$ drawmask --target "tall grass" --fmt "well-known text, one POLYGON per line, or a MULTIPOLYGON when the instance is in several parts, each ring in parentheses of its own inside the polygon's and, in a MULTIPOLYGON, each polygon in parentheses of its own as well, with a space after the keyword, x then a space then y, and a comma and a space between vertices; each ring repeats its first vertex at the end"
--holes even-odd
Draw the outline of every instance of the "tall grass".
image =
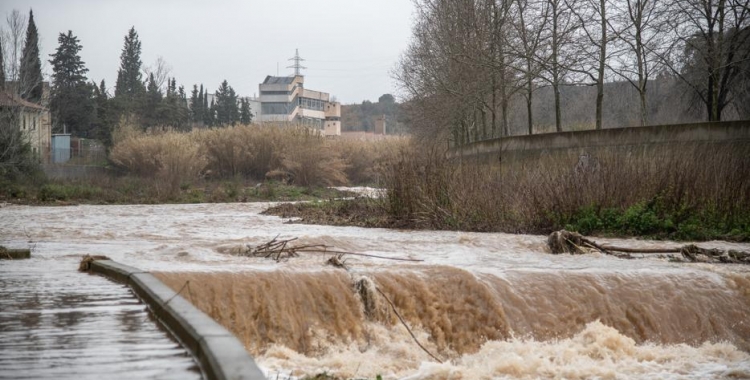
POLYGON ((465 161, 444 159, 444 152, 411 149, 402 151, 386 178, 388 193, 388 211, 392 217, 414 225, 432 228, 531 233, 543 233, 566 227, 589 233, 595 232, 669 236, 677 238, 700 239, 719 237, 750 239, 750 145, 737 143, 696 143, 681 145, 609 148, 592 151, 589 165, 581 164, 578 152, 564 151, 531 156, 497 163, 488 163, 477 160, 465 161))
POLYGON ((172 131, 145 133, 124 122, 114 133, 115 139, 110 156, 111 161, 129 173, 140 177, 153 179, 171 189, 200 178, 226 179, 239 177, 261 181, 267 177, 282 178, 296 185, 309 187, 354 184, 371 184, 376 182, 379 164, 386 160, 385 156, 395 152, 395 147, 405 140, 388 140, 365 142, 327 139, 304 128, 253 125, 194 131, 186 133, 172 131))

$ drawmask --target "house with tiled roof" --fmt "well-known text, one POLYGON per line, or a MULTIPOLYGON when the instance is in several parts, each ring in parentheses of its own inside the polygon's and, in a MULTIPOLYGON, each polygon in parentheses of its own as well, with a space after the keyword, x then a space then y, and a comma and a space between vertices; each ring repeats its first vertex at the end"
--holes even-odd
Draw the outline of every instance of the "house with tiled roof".
POLYGON ((49 110, 41 105, 23 99, 17 95, 7 91, 0 91, 0 113, 21 130, 26 140, 31 145, 32 151, 42 162, 47 162, 49 158, 50 147, 51 143, 51 130, 49 110))

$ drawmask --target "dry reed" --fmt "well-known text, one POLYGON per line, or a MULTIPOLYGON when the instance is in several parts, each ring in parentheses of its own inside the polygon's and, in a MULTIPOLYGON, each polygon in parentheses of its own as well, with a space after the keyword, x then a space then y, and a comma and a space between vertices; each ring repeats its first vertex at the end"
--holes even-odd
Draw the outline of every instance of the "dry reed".
POLYGON ((145 178, 151 178, 164 183, 173 189, 183 183, 189 183, 199 178, 215 178, 284 179, 296 185, 312 187, 351 184, 371 184, 376 182, 379 168, 385 157, 395 151, 393 147, 403 144, 404 139, 396 139, 368 142, 327 139, 308 129, 299 127, 261 126, 254 125, 192 131, 186 134, 174 131, 158 132, 142 132, 133 125, 123 122, 114 133, 114 145, 110 157, 113 163, 130 173, 145 178))
MULTIPOLYGON (((417 227, 527 233, 547 233, 588 218, 592 224, 581 227, 590 231, 613 230, 630 234, 645 234, 661 232, 680 232, 688 235, 707 226, 728 234, 732 231, 750 232, 750 145, 737 143, 695 143, 681 145, 605 148, 591 151, 583 159, 577 151, 546 152, 519 157, 504 157, 502 164, 485 162, 481 160, 448 160, 442 151, 421 148, 402 151, 385 178, 388 191, 388 208, 391 216, 417 227)), ((692 238, 702 238, 700 232, 692 238)))

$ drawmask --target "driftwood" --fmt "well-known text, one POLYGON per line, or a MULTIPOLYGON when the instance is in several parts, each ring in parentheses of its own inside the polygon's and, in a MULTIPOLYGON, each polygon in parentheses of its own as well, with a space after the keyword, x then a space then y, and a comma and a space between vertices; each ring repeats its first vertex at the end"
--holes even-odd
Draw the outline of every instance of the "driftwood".
POLYGON ((725 251, 716 248, 712 249, 702 248, 692 244, 674 248, 632 248, 600 245, 578 233, 564 230, 551 233, 547 242, 550 249, 553 254, 567 253, 572 254, 583 254, 591 252, 598 252, 622 258, 635 258, 630 254, 672 254, 679 253, 683 258, 679 258, 669 255, 670 260, 678 262, 730 263, 735 264, 750 264, 750 252, 731 250, 725 251))
POLYGON ((341 268, 346 268, 343 256, 348 255, 377 258, 400 261, 421 262, 424 260, 406 258, 390 257, 331 249, 331 247, 321 244, 301 245, 289 244, 297 240, 297 238, 283 239, 279 240, 278 235, 269 242, 255 246, 246 245, 244 249, 231 253, 240 256, 270 258, 278 262, 282 259, 287 259, 293 257, 298 257, 300 253, 311 253, 334 254, 326 263, 341 268))
POLYGON ((629 253, 621 253, 613 252, 611 248, 606 248, 587 238, 576 232, 571 232, 564 230, 552 232, 548 238, 548 246, 553 254, 560 254, 564 253, 575 254, 584 254, 592 251, 597 251, 605 254, 612 255, 623 258, 630 258, 629 253))

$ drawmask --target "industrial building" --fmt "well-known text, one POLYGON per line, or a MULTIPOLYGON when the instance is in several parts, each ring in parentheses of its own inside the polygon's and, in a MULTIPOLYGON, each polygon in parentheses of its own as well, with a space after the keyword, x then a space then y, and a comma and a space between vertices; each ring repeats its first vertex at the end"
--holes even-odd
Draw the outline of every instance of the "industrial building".
POLYGON ((267 76, 259 86, 259 98, 261 111, 258 120, 262 122, 278 122, 293 123, 306 126, 321 131, 327 136, 337 136, 341 134, 341 104, 332 100, 329 93, 311 90, 304 88, 304 76, 297 74, 292 76, 267 76))

